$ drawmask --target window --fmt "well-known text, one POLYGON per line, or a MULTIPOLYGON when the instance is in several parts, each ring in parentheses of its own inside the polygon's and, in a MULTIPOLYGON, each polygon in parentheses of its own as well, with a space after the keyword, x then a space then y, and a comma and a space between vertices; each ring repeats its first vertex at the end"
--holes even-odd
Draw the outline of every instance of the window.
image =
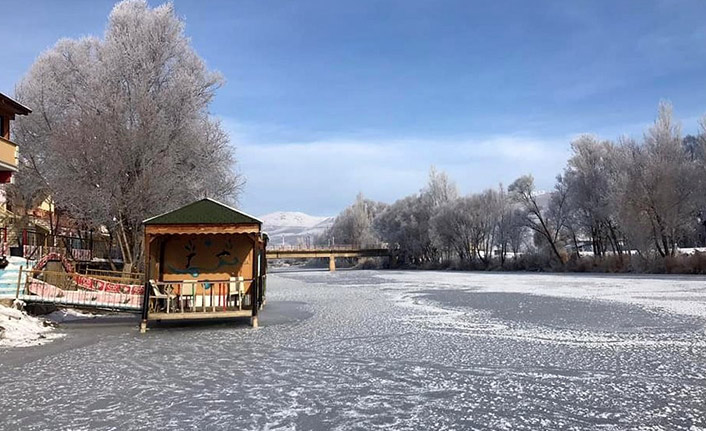
POLYGON ((0 137, 5 137, 6 130, 5 129, 5 118, 4 116, 0 116, 0 137))

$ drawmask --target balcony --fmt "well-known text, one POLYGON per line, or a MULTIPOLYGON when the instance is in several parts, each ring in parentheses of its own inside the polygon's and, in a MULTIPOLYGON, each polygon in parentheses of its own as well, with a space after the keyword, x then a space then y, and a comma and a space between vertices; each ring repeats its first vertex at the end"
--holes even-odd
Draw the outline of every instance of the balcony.
POLYGON ((7 176, 8 181, 11 174, 2 174, 7 173, 16 172, 18 163, 17 158, 18 151, 16 146, 18 145, 7 139, 0 137, 0 183, 5 182, 9 182, 3 177, 7 176))

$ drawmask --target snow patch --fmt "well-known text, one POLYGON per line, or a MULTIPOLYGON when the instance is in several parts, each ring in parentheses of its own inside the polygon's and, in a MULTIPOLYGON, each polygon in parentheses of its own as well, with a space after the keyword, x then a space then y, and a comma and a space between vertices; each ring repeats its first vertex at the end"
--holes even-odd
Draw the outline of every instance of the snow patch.
POLYGON ((0 347, 24 347, 44 344, 62 335, 52 333, 54 328, 46 325, 44 320, 36 317, 31 316, 17 309, 0 305, 0 347))

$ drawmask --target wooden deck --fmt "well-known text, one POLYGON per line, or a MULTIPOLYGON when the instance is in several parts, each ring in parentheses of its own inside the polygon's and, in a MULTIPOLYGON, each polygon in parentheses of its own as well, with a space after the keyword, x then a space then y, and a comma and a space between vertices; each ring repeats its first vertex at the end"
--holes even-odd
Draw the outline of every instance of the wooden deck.
POLYGON ((160 321, 197 320, 220 319, 226 319, 248 317, 252 317, 252 310, 231 310, 227 311, 205 312, 197 311, 199 312, 192 312, 186 311, 182 313, 180 312, 173 312, 169 313, 163 312, 153 312, 149 313, 148 318, 149 321, 160 321))

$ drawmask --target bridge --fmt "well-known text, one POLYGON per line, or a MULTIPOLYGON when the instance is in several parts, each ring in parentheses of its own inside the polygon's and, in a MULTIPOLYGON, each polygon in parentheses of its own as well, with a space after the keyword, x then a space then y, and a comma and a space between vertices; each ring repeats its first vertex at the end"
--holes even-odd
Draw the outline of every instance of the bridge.
POLYGON ((335 258, 351 258, 374 257, 386 257, 390 255, 389 249, 383 244, 378 245, 368 246, 339 245, 331 246, 291 246, 287 245, 277 246, 268 246, 266 250, 266 257, 268 260, 273 259, 298 259, 329 258, 329 271, 336 271, 335 258))

